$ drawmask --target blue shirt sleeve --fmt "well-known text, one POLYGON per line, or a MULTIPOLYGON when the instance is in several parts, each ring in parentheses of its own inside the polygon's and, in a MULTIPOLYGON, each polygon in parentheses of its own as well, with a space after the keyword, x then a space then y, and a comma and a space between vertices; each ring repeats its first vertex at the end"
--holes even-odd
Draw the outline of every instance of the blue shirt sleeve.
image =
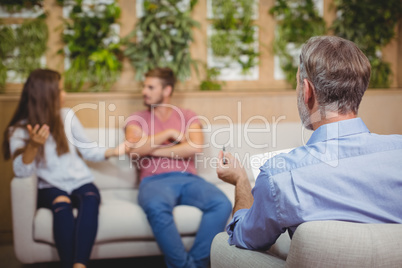
POLYGON ((232 220, 229 224, 226 229, 229 236, 228 244, 235 245, 241 248, 257 250, 268 250, 275 242, 279 235, 287 229, 281 227, 281 222, 278 207, 279 206, 276 193, 275 188, 273 183, 266 173, 262 170, 252 191, 254 198, 254 202, 251 208, 238 210, 234 215, 232 220))

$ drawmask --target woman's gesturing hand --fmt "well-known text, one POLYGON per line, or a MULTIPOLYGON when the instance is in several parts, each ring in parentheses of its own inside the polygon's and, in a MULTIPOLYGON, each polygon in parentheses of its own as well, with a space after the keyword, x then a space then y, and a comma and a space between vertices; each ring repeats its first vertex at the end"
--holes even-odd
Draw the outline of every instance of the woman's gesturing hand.
POLYGON ((29 133, 30 138, 29 142, 32 146, 37 147, 42 145, 45 144, 46 141, 50 133, 49 128, 49 126, 45 124, 40 127, 39 126, 37 123, 32 129, 32 127, 29 123, 27 126, 27 129, 29 133))

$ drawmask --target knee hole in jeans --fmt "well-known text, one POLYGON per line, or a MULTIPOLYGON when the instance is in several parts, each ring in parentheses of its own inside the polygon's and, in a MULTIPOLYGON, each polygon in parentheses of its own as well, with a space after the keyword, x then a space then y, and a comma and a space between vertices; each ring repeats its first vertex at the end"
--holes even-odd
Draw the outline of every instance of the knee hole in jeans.
POLYGON ((58 196, 54 199, 52 204, 60 203, 64 202, 65 203, 71 203, 71 201, 69 197, 63 195, 59 195, 61 196, 58 196))
POLYGON ((62 210, 66 209, 66 205, 72 204, 71 203, 71 201, 69 197, 63 195, 59 195, 61 196, 56 197, 53 202, 53 206, 60 203, 64 203, 64 205, 54 208, 54 212, 56 213, 62 210))

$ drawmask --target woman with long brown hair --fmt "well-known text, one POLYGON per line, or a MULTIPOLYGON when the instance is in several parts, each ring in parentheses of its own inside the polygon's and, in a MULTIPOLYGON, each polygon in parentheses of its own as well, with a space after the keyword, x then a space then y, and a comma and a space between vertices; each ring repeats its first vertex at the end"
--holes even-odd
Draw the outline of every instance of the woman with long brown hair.
POLYGON ((51 209, 53 214, 53 228, 54 238, 61 262, 63 267, 75 268, 86 267, 97 232, 100 197, 99 191, 93 183, 94 178, 84 160, 101 161, 111 156, 116 156, 125 153, 124 143, 117 147, 108 149, 96 147, 92 148, 85 148, 75 145, 73 139, 81 142, 89 142, 78 119, 74 116, 69 120, 65 120, 71 110, 61 107, 65 93, 60 87, 60 73, 46 69, 37 69, 32 72, 25 83, 17 109, 4 134, 3 149, 5 159, 13 158, 13 167, 16 177, 25 177, 35 174, 38 178, 38 207, 43 207, 51 209), (78 207, 78 214, 76 220, 73 214, 73 207, 78 207), (68 125, 64 125, 63 121, 68 122, 68 125))

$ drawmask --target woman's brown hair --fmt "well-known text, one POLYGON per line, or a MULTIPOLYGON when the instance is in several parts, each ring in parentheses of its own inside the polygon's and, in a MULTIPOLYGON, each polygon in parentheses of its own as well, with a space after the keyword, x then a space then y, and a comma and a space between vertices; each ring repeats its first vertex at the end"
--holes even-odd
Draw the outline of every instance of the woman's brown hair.
MULTIPOLYGON (((33 127, 37 124, 41 126, 46 123, 49 126, 50 132, 57 146, 57 154, 61 155, 69 151, 69 149, 60 112, 61 107, 60 100, 60 95, 59 82, 61 77, 59 73, 55 71, 47 69, 37 69, 32 71, 24 85, 20 100, 17 108, 9 124, 4 133, 3 148, 4 158, 7 160, 11 158, 9 140, 15 128, 20 127, 25 128, 29 124, 33 127)), ((44 155, 43 146, 40 146, 38 154, 39 160, 44 160, 44 155)), ((20 148, 13 157, 18 153, 22 153, 24 148, 20 148)))

